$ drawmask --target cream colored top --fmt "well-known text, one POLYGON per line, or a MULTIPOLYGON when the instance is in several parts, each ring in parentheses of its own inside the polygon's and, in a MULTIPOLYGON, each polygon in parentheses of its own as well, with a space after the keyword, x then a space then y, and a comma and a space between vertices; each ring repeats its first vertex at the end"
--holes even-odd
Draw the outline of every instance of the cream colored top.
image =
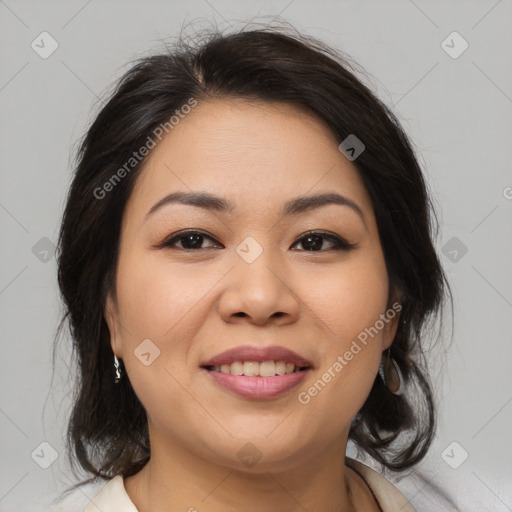
MULTIPOLYGON (((391 483, 374 470, 359 462, 349 458, 346 458, 346 465, 358 473, 365 481, 369 487, 383 512, 415 512, 415 510, 401 492, 391 483)), ((83 512, 139 512, 125 491, 123 478, 121 475, 117 475, 106 483, 95 497, 90 502, 86 507, 83 512)))

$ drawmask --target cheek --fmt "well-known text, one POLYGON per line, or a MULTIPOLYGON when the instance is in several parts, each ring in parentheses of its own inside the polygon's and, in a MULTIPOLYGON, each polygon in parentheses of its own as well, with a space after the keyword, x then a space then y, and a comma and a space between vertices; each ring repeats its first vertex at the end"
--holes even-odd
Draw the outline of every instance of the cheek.
POLYGON ((182 329, 187 315, 194 315, 194 309, 205 296, 219 278, 215 272, 206 272, 192 265, 188 266, 172 264, 161 260, 160 258, 138 257, 133 256, 119 262, 118 273, 118 294, 124 321, 132 327, 131 332, 144 338, 153 338, 162 340, 167 336, 176 337, 171 333, 182 329))
POLYGON ((190 342, 201 328, 201 321, 192 321, 197 315, 201 300, 219 278, 211 272, 199 272, 190 267, 186 270, 180 267, 144 255, 126 254, 118 263, 117 286, 122 325, 123 359, 133 389, 154 423, 179 427, 173 423, 185 413, 190 406, 187 393, 182 392, 189 379, 187 372, 187 358, 190 342))
POLYGON ((324 328, 329 336, 343 344, 353 339, 366 328, 374 324, 380 314, 385 312, 387 303, 388 285, 387 272, 383 260, 371 254, 358 258, 354 257, 352 261, 340 264, 338 268, 332 268, 311 278, 303 277, 298 282, 304 282, 305 287, 301 289, 301 300, 311 308, 324 324, 324 328))
POLYGON ((383 329, 375 329, 375 325, 386 311, 388 288, 387 272, 383 260, 371 254, 366 257, 352 260, 351 264, 341 265, 338 271, 330 272, 309 281, 310 286, 315 285, 313 292, 308 288, 303 289, 306 304, 320 320, 319 324, 324 334, 324 342, 317 347, 322 357, 317 379, 312 388, 305 389, 304 401, 315 401, 317 407, 339 409, 340 419, 355 414, 363 404, 373 384, 381 359, 383 329))

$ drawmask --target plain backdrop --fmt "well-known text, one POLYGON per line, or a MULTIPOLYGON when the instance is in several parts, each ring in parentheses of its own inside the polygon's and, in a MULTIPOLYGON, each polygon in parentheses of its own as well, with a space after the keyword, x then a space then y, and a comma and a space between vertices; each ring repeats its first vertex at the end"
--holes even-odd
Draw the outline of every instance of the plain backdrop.
POLYGON ((98 101, 134 59, 161 48, 161 39, 174 38, 190 23, 232 31, 250 22, 267 21, 277 14, 301 31, 318 38, 353 57, 368 72, 367 83, 397 115, 417 150, 439 213, 441 228, 436 244, 454 292, 455 307, 453 341, 431 355, 436 365, 436 393, 441 402, 439 431, 428 457, 419 467, 432 483, 451 491, 462 510, 512 511, 512 387, 510 322, 512 318, 512 174, 511 170, 512 122, 512 0, 450 1, 323 1, 287 0, 254 2, 226 0, 162 1, 44 1, 0 0, 0 65, 1 151, 0 223, 2 235, 0 290, 2 347, 0 401, 0 510, 22 510, 18 504, 34 503, 50 492, 73 483, 64 448, 65 429, 72 400, 71 382, 67 368, 69 340, 63 342, 52 369, 52 342, 61 311, 56 281, 56 263, 53 251, 72 170, 73 150, 99 105, 98 101))

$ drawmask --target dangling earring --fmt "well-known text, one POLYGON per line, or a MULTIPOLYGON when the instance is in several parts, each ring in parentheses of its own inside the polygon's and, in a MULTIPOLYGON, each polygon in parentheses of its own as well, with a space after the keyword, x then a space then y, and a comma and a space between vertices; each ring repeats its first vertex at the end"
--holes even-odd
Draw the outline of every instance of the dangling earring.
POLYGON ((383 379, 385 384, 391 393, 395 395, 403 395, 403 380, 400 369, 398 365, 395 360, 390 357, 390 349, 388 349, 386 358, 383 365, 383 379))
POLYGON ((114 383, 117 384, 120 382, 121 378, 121 367, 118 359, 114 353, 114 358, 115 376, 114 383))

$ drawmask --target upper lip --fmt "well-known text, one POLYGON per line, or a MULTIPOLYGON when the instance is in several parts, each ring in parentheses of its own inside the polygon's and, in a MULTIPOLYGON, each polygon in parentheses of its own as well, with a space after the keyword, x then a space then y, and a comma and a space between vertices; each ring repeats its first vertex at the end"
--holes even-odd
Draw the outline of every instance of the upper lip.
POLYGON ((263 347, 246 345, 233 348, 225 351, 217 355, 201 364, 202 367, 209 366, 220 366, 224 364, 230 364, 237 361, 248 361, 261 362, 273 360, 276 361, 283 361, 287 363, 292 363, 297 367, 310 367, 313 365, 307 360, 291 350, 281 346, 275 346, 263 347))

